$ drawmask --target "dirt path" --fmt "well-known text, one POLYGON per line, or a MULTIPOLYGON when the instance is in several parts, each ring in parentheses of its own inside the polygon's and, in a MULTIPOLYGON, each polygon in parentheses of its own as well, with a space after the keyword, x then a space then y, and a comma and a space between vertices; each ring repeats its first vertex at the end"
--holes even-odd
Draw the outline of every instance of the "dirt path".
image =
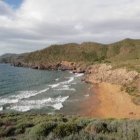
POLYGON ((127 93, 123 92, 120 90, 120 86, 107 83, 102 83, 98 85, 93 88, 96 89, 96 91, 94 90, 93 96, 92 94, 83 105, 83 115, 88 116, 103 118, 129 118, 140 119, 140 106, 135 105, 131 100, 131 98, 127 93))

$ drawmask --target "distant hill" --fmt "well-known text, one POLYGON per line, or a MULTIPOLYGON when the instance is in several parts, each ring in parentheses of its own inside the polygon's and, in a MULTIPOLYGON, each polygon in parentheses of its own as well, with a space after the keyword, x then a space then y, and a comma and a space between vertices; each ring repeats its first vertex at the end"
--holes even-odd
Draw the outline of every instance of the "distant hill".
POLYGON ((0 63, 14 63, 14 62, 23 60, 24 57, 26 57, 27 53, 22 54, 18 54, 6 53, 8 54, 1 55, 0 58, 0 63))
POLYGON ((5 54, 1 56, 0 57, 0 62, 3 63, 8 63, 13 61, 13 59, 17 57, 17 54, 12 54, 9 53, 5 54))
POLYGON ((121 63, 128 62, 126 63, 130 65, 131 61, 135 61, 136 63, 140 62, 140 39, 125 39, 111 44, 103 44, 92 42, 87 42, 80 44, 73 43, 61 45, 53 45, 47 48, 37 51, 26 54, 17 55, 15 54, 11 54, 5 55, 0 58, 0 62, 16 62, 18 61, 23 62, 27 64, 43 64, 59 62, 64 61, 80 62, 89 63, 115 63, 115 65, 117 61, 117 65, 121 63))

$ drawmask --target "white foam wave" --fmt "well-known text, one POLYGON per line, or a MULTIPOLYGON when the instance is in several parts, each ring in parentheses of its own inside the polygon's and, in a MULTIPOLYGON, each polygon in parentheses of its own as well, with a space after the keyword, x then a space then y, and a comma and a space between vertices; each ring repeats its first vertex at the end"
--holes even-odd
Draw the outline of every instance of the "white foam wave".
POLYGON ((74 77, 70 77, 69 80, 62 82, 60 83, 63 84, 68 84, 72 82, 73 80, 74 82, 74 77))
POLYGON ((59 88, 54 89, 54 90, 61 91, 75 91, 75 89, 74 88, 70 88, 71 85, 64 85, 59 88))
POLYGON ((70 84, 74 79, 74 75, 73 77, 69 77, 69 79, 65 81, 54 84, 50 85, 49 86, 54 89, 55 88, 60 87, 58 86, 63 86, 67 84, 70 84))
POLYGON ((54 108, 55 110, 59 110, 63 107, 62 103, 66 101, 69 97, 70 96, 62 97, 60 96, 56 98, 49 98, 41 100, 21 100, 19 103, 13 104, 8 108, 10 109, 18 111, 24 112, 28 111, 32 109, 38 109, 49 106, 54 108))
MULTIPOLYGON (((53 89, 63 85, 63 86, 71 83, 71 84, 73 84, 72 81, 73 83, 74 79, 80 77, 84 75, 83 73, 77 73, 71 77, 68 77, 68 80, 61 82, 55 84, 49 85, 52 89, 53 87, 53 89)), ((64 88, 55 89, 56 90, 73 90, 73 91, 76 89, 70 89, 67 87, 62 87, 64 88)), ((58 78, 54 80, 56 81, 60 80, 58 79, 58 78)), ((74 84, 76 84, 75 82, 74 84)))
POLYGON ((75 77, 80 77, 84 75, 83 73, 75 73, 75 77))
POLYGON ((59 83, 55 84, 49 85, 51 88, 55 88, 59 86, 61 84, 59 83))
POLYGON ((45 92, 49 90, 49 88, 44 89, 39 91, 20 91, 20 94, 11 96, 12 98, 21 99, 26 99, 37 95, 45 92))
POLYGON ((61 91, 75 91, 75 89, 74 88, 64 87, 62 88, 56 89, 54 90, 61 91))
POLYGON ((55 81, 58 81, 59 79, 60 78, 56 78, 55 81))
POLYGON ((20 91, 18 95, 12 95, 6 98, 7 97, 3 98, 0 98, 0 105, 9 104, 14 104, 19 102, 20 100, 29 98, 37 95, 45 92, 50 89, 48 88, 38 91, 20 91))
POLYGON ((10 109, 22 112, 26 112, 30 110, 31 110, 31 106, 24 106, 14 105, 14 106, 7 108, 10 109))
POLYGON ((62 107, 63 109, 63 107, 62 103, 57 103, 53 105, 53 108, 56 110, 60 110, 62 107))
POLYGON ((0 105, 9 104, 17 103, 19 100, 17 99, 3 98, 1 98, 0 101, 0 105))

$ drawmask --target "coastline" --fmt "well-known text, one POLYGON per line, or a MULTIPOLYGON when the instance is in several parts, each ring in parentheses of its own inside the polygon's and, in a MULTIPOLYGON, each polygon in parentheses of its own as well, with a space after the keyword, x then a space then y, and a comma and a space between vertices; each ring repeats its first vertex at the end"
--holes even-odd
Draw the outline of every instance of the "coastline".
POLYGON ((53 70, 70 71, 73 73, 82 73, 86 76, 81 80, 83 81, 91 84, 91 88, 92 92, 91 93, 84 102, 81 102, 80 109, 80 110, 77 115, 81 116, 99 118, 103 119, 106 118, 112 118, 121 119, 125 118, 134 119, 140 119, 140 107, 139 105, 135 105, 132 101, 132 96, 130 96, 127 92, 123 91, 121 91, 121 85, 128 84, 135 81, 134 80, 139 77, 139 73, 138 73, 134 71, 126 71, 126 69, 117 69, 113 70, 111 66, 111 65, 102 64, 90 66, 85 68, 85 66, 81 66, 75 63, 64 61, 60 64, 62 65, 57 65, 58 67, 52 65, 51 69, 48 70, 53 70), (53 66, 54 69, 52 69, 53 66))
POLYGON ((140 106, 134 104, 131 99, 131 96, 127 93, 123 91, 121 91, 121 86, 113 84, 107 83, 99 83, 101 84, 96 84, 93 88, 92 86, 93 95, 90 96, 82 105, 82 107, 84 107, 81 114, 84 116, 92 117, 104 118, 112 118, 121 119, 125 118, 134 119, 140 119, 140 106))

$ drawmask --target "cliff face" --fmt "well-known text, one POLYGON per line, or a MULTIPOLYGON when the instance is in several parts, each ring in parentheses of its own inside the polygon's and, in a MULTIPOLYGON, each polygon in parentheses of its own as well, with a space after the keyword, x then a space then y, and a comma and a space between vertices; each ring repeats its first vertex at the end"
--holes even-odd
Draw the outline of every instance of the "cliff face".
POLYGON ((69 70, 73 71, 73 73, 85 73, 86 69, 87 69, 87 65, 83 63, 79 63, 66 61, 61 61, 61 62, 45 63, 31 63, 17 62, 12 64, 13 66, 22 67, 29 67, 34 69, 45 70, 60 70, 64 71, 69 70))
POLYGON ((125 85, 129 84, 133 82, 140 77, 139 73, 135 71, 128 71, 124 68, 113 69, 111 65, 104 64, 100 64, 98 65, 94 65, 89 67, 86 72, 86 76, 85 80, 88 82, 93 83, 98 83, 105 82, 114 84, 125 85))

